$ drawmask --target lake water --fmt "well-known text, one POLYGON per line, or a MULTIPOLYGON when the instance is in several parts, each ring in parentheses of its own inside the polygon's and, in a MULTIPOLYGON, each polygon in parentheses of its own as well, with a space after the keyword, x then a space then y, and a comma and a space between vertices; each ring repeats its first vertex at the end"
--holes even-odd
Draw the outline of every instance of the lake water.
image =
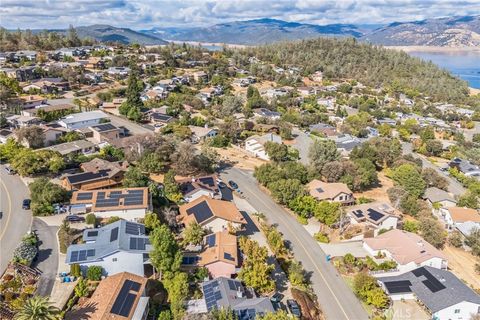
POLYGON ((440 53, 432 52, 409 52, 410 55, 429 61, 431 61, 441 67, 446 69, 451 72, 451 73, 468 82, 470 87, 476 88, 480 88, 480 52, 450 52, 446 53, 444 52, 440 53))

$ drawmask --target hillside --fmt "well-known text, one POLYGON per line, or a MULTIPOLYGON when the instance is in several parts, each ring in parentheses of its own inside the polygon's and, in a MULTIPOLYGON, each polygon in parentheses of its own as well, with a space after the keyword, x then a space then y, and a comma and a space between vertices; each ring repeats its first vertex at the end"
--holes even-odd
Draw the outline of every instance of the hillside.
POLYGON ((274 63, 283 66, 298 66, 302 68, 305 74, 310 74, 318 70, 323 70, 325 78, 336 79, 356 79, 364 84, 376 87, 382 87, 396 91, 424 94, 436 101, 463 101, 468 95, 467 83, 454 77, 448 72, 441 69, 432 63, 428 63, 402 52, 387 49, 369 44, 361 43, 354 39, 343 39, 319 38, 319 39, 280 43, 243 49, 243 53, 250 56, 254 56, 267 63, 274 63))
POLYGON ((404 23, 393 23, 387 26, 375 30, 360 39, 377 44, 411 46, 415 45, 428 46, 444 46, 448 47, 475 46, 480 46, 480 16, 465 16, 461 17, 456 17, 433 19, 404 23))
POLYGON ((89 26, 84 26, 76 27, 77 32, 80 38, 91 38, 96 40, 100 42, 117 42, 127 44, 137 43, 143 45, 159 45, 166 44, 169 43, 155 36, 142 33, 132 30, 128 28, 120 28, 114 27, 107 25, 93 25, 89 26))
POLYGON ((349 36, 358 37, 363 34, 353 25, 335 24, 322 26, 271 19, 264 18, 255 20, 239 21, 214 25, 209 27, 193 28, 159 28, 141 31, 146 34, 157 36, 170 40, 177 40, 207 42, 220 43, 231 43, 249 45, 254 45, 270 43, 285 40, 293 40, 315 38, 321 36, 335 36, 340 37, 349 36))

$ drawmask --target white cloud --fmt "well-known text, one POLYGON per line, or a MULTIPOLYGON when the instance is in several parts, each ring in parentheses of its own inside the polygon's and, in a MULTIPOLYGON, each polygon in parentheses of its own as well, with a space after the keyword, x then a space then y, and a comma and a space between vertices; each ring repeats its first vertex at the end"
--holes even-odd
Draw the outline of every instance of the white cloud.
POLYGON ((480 1, 476 0, 303 0, 208 0, 204 1, 198 0, 79 0, 72 1, 57 0, 0 0, 0 25, 9 28, 64 28, 70 25, 108 24, 136 29, 156 27, 206 25, 238 20, 255 19, 264 17, 318 24, 341 23, 356 23, 360 24, 387 23, 398 21, 408 21, 443 16, 478 14, 480 10, 480 1))

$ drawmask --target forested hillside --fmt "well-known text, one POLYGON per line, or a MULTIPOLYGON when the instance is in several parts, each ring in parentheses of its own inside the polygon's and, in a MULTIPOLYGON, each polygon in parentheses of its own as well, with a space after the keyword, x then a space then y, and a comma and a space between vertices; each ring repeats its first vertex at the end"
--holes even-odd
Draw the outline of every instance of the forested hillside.
POLYGON ((354 39, 341 39, 319 38, 318 39, 293 42, 286 42, 244 49, 244 52, 265 62, 273 63, 279 66, 296 66, 302 68, 304 74, 307 75, 321 69, 327 79, 355 79, 366 85, 378 87, 385 87, 397 91, 407 92, 413 95, 420 93, 430 97, 435 101, 442 101, 459 102, 464 101, 468 94, 468 86, 465 82, 453 76, 448 72, 441 69, 432 63, 426 63, 403 52, 395 51, 368 44, 360 43, 354 39))

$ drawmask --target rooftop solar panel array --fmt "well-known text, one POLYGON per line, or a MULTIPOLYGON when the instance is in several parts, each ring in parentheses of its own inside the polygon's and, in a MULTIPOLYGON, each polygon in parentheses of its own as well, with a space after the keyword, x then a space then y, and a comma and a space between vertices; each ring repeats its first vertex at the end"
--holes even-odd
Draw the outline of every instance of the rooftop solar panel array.
POLYGON ((182 260, 182 265, 193 265, 197 263, 200 259, 198 256, 193 256, 189 257, 183 257, 182 260))
POLYGON ((111 191, 107 197, 105 192, 98 192, 96 200, 95 206, 100 208, 113 207, 119 206, 121 203, 121 199, 123 199, 123 206, 131 206, 142 205, 144 202, 144 189, 141 190, 128 190, 127 193, 122 193, 122 191, 111 191))
POLYGON ((227 280, 228 284, 230 290, 235 291, 237 291, 241 286, 242 285, 238 282, 233 280, 227 280))
POLYGON ((364 217, 364 214, 362 210, 354 210, 353 213, 355 216, 355 217, 360 218, 364 217))
POLYGON ((198 204, 190 208, 186 211, 188 215, 192 214, 194 215, 197 222, 197 223, 201 223, 213 216, 213 213, 208 205, 206 201, 203 201, 198 204))
POLYGON ((118 238, 118 233, 119 229, 120 228, 116 227, 111 230, 110 238, 110 242, 116 241, 118 238))
POLYGON ((237 311, 238 319, 241 320, 252 320, 256 318, 256 310, 254 309, 242 309, 244 310, 239 310, 237 311))
POLYGON ((216 242, 216 235, 214 234, 210 235, 209 234, 206 238, 206 242, 208 247, 212 247, 215 246, 216 242))
POLYGON ((81 250, 73 251, 71 252, 70 261, 73 262, 77 262, 86 261, 88 257, 96 256, 95 255, 95 251, 94 249, 90 249, 88 250, 81 250))
POLYGON ((443 284, 434 277, 429 271, 422 267, 412 271, 412 272, 416 277, 420 277, 423 276, 427 279, 422 281, 423 284, 433 293, 434 293, 446 288, 443 284))
POLYGON ((137 282, 129 280, 126 280, 123 285, 114 303, 110 312, 124 317, 128 317, 131 311, 133 305, 135 301, 137 294, 131 292, 138 292, 141 286, 141 284, 137 282))
POLYGON ((411 292, 411 288, 410 288, 412 284, 409 280, 402 280, 400 281, 396 281, 384 282, 385 285, 389 293, 393 294, 398 293, 404 293, 411 292))
POLYGON ((150 243, 148 238, 143 238, 131 237, 130 239, 130 243, 129 248, 132 250, 144 250, 146 249, 146 245, 150 243))
MULTIPOLYGON (((80 183, 81 182, 88 181, 101 178, 108 176, 108 172, 111 170, 100 170, 100 171, 93 173, 95 172, 86 172, 73 175, 69 176, 67 176, 68 181, 72 184, 80 183)), ((89 200, 93 197, 90 196, 89 198, 83 200, 89 200)), ((90 194, 91 196, 91 191, 90 194)))
POLYGON ((117 128, 113 125, 109 123, 105 123, 107 124, 101 124, 93 126, 97 131, 106 131, 115 129, 117 128))
POLYGON ((91 192, 79 192, 77 195, 77 200, 91 200, 93 197, 93 193, 91 192))
POLYGON ((130 222, 126 222, 126 233, 132 235, 141 235, 145 234, 145 229, 144 225, 134 223, 130 222))
POLYGON ((204 178, 199 178, 199 181, 203 184, 207 185, 214 188, 215 184, 213 177, 206 177, 204 178))
POLYGON ((87 234, 88 237, 94 237, 98 236, 98 231, 88 231, 87 234))
POLYGON ((210 310, 218 308, 217 301, 222 299, 222 295, 218 287, 218 282, 216 281, 211 281, 203 286, 204 297, 206 302, 208 312, 210 310))
POLYGON ((374 221, 378 221, 384 217, 385 216, 384 214, 377 211, 371 208, 370 208, 367 210, 369 218, 374 221))
POLYGON ((224 258, 228 260, 233 261, 235 260, 234 257, 232 257, 230 253, 224 253, 224 258))

